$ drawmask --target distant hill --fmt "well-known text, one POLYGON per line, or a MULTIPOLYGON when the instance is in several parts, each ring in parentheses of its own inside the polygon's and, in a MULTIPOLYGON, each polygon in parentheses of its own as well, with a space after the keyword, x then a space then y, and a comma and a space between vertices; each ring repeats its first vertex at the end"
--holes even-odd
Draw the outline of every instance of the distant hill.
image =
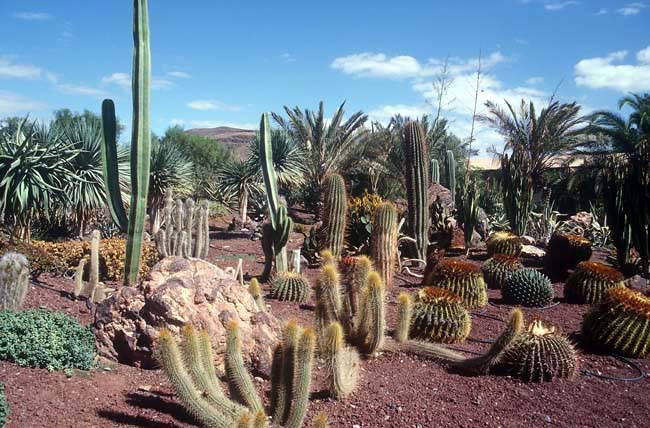
POLYGON ((248 146, 250 141, 255 135, 257 131, 226 127, 218 127, 214 128, 202 128, 190 129, 186 131, 188 134, 199 135, 216 140, 225 146, 231 149, 234 154, 237 158, 243 159, 248 156, 248 146))

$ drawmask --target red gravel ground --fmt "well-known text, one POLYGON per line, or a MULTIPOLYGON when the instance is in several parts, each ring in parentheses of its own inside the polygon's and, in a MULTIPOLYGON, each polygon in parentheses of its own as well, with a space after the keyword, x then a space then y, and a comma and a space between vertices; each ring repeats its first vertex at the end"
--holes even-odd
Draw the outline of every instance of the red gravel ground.
MULTIPOLYGON (((505 375, 470 377, 450 372, 443 365, 401 354, 383 354, 365 361, 358 391, 342 403, 326 397, 323 384, 324 369, 321 361, 316 360, 310 416, 322 410, 328 414, 331 427, 397 427, 401 428, 466 427, 649 427, 650 364, 649 360, 635 360, 646 374, 640 382, 613 381, 580 374, 574 379, 542 384, 526 384, 505 375)), ((89 373, 75 373, 71 378, 60 372, 24 368, 0 361, 0 381, 4 384, 11 412, 7 428, 46 428, 135 427, 176 428, 196 426, 174 397, 164 376, 160 371, 146 371, 100 360, 100 368, 89 373)), ((575 335, 587 306, 560 304, 543 312, 526 310, 526 316, 540 315, 558 326, 579 345, 581 369, 612 376, 637 376, 633 369, 613 358, 580 348, 579 336, 575 335)), ((253 276, 262 272, 262 254, 259 242, 221 233, 213 233, 210 260, 223 267, 235 265, 238 258, 244 258, 244 271, 253 276)), ((85 324, 92 322, 92 313, 83 303, 70 300, 66 295, 72 288, 72 281, 61 278, 46 278, 42 284, 33 284, 27 306, 60 310, 78 318, 85 324)), ((488 345, 472 340, 495 338, 504 324, 490 317, 504 319, 510 308, 490 305, 483 311, 475 311, 470 340, 456 348, 474 351, 484 350, 488 345)), ((295 318, 305 325, 313 322, 312 305, 299 306, 268 300, 273 313, 281 319, 295 318)), ((415 280, 398 274, 393 289, 389 291, 388 326, 394 325, 396 295, 401 291, 413 289, 415 280)), ((294 234, 289 246, 300 246, 301 235, 294 234)), ((269 390, 269 382, 258 378, 259 390, 269 390)), ((491 300, 498 303, 500 292, 490 291, 491 300)), ((562 302, 562 285, 555 284, 558 299, 562 302)), ((307 274, 312 280, 318 272, 309 269, 307 274)))

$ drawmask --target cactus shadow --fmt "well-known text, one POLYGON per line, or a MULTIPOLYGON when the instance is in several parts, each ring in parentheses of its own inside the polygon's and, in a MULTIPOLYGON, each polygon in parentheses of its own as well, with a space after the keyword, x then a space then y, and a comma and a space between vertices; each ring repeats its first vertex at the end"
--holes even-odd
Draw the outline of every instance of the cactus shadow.
POLYGON ((183 428, 182 426, 174 423, 162 423, 144 416, 133 415, 123 412, 107 410, 101 410, 96 413, 103 418, 112 421, 113 423, 145 428, 183 428))
MULTIPOLYGON (((184 407, 172 400, 173 395, 159 391, 153 391, 146 394, 140 393, 127 393, 125 403, 133 408, 152 410, 159 413, 169 415, 179 422, 186 424, 194 425, 196 422, 187 412, 184 407)), ((117 423, 125 424, 147 428, 156 428, 160 427, 169 428, 181 428, 182 425, 167 422, 163 423, 141 415, 133 415, 123 412, 108 410, 100 410, 96 413, 101 417, 117 423)))

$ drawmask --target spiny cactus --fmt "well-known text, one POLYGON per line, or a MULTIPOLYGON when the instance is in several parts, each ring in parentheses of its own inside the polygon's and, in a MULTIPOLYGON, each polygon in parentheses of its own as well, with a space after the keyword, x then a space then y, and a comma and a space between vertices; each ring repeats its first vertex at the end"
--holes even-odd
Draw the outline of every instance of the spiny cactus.
POLYGON ((480 267, 474 263, 458 260, 443 259, 433 269, 430 276, 423 285, 431 285, 449 290, 459 296, 467 308, 479 308, 487 305, 487 290, 480 267))
POLYGON ((89 278, 88 287, 85 291, 87 296, 91 296, 99 283, 99 258, 100 236, 100 230, 93 230, 91 234, 90 262, 89 278))
POLYGON ((371 254, 377 268, 387 289, 391 288, 393 279, 394 267, 397 261, 397 214, 395 208, 391 203, 387 202, 378 206, 375 212, 371 237, 371 254))
POLYGON ((431 159, 430 163, 430 167, 431 171, 430 170, 431 178, 431 183, 435 184, 439 184, 440 182, 440 170, 439 163, 437 159, 431 159))
POLYGON ((428 187, 428 163, 426 159, 428 152, 426 138, 421 125, 416 121, 408 121, 404 127, 404 138, 405 172, 408 206, 408 220, 409 236, 415 239, 415 255, 418 259, 425 260, 428 243, 429 207, 427 191, 428 187))
POLYGON ((283 272, 277 274, 272 281, 271 297, 278 300, 302 303, 306 302, 310 298, 311 287, 306 277, 299 273, 293 272, 283 272))
POLYGON ((531 171, 531 164, 530 153, 522 149, 516 149, 510 156, 504 155, 501 161, 501 180, 503 192, 503 205, 511 228, 517 235, 522 236, 526 234, 528 222, 532 206, 533 193, 533 181, 531 171))
POLYGON ((469 313, 458 296, 450 291, 435 287, 425 287, 418 292, 413 304, 411 322, 410 337, 440 343, 462 343, 468 336, 471 329, 471 318, 469 313))
POLYGON ((539 319, 532 322, 529 326, 527 332, 520 334, 505 352, 504 357, 504 364, 518 377, 527 382, 537 382, 550 381, 556 378, 569 378, 575 375, 577 364, 577 357, 575 349, 567 338, 556 333, 555 327, 548 326, 539 319))
POLYGON ((255 277, 250 282, 248 289, 249 292, 255 301, 257 308, 262 312, 266 312, 266 305, 263 298, 262 294, 262 290, 258 281, 255 277))
POLYGON ((503 254, 511 256, 518 257, 522 250, 522 244, 520 238, 516 235, 507 231, 498 231, 491 234, 486 242, 488 255, 491 256, 495 254, 503 254))
POLYGON ((448 182, 448 186, 452 196, 452 200, 455 204, 456 198, 456 163, 454 154, 452 150, 447 150, 446 154, 448 182))
POLYGON ((25 256, 17 253, 10 252, 3 255, 0 259, 0 310, 6 310, 17 311, 23 304, 29 290, 29 263, 25 256))
POLYGON ((548 271, 558 273, 563 273, 570 269, 575 268, 580 262, 589 260, 592 254, 591 241, 579 235, 560 233, 554 233, 551 237, 546 249, 545 264, 548 271))
POLYGON ((360 303, 360 317, 356 327, 355 335, 362 351, 367 355, 371 355, 380 350, 384 342, 385 332, 385 288, 379 274, 373 271, 368 276, 366 285, 362 292, 360 303))
POLYGON ((408 293, 402 292, 398 297, 397 329, 396 327, 394 338, 398 342, 406 342, 409 338, 410 328, 413 309, 413 304, 410 296, 408 293))
POLYGON ((84 290, 84 286, 85 284, 83 280, 84 270, 87 263, 87 258, 82 258, 79 262, 74 275, 75 287, 73 291, 73 297, 77 298, 83 294, 84 290))
POLYGON ((611 232, 611 238, 616 248, 618 266, 620 270, 629 262, 632 237, 632 233, 631 226, 625 204, 625 184, 627 172, 626 164, 622 163, 618 156, 613 155, 606 160, 602 173, 603 200, 607 224, 611 232))
POLYGON ((626 288, 612 288, 607 291, 602 302, 590 310, 584 317, 582 327, 583 336, 594 343, 604 348, 623 355, 634 358, 647 358, 650 354, 650 298, 638 291, 626 288))
POLYGON ((575 271, 570 275, 565 284, 564 293, 568 301, 576 303, 586 303, 593 304, 601 302, 607 289, 624 287, 624 276, 617 270, 603 263, 586 261, 579 263, 575 271))
POLYGON ((166 197, 164 211, 164 227, 159 228, 158 232, 155 236, 156 244, 159 253, 164 257, 172 256, 188 258, 192 257, 201 258, 207 257, 209 246, 208 220, 209 212, 209 205, 207 201, 201 201, 197 209, 194 201, 188 198, 184 203, 180 198, 174 202, 169 191, 166 197))
POLYGON ((481 267, 487 287, 493 289, 501 289, 503 286, 507 278, 514 272, 523 268, 522 264, 516 256, 511 256, 503 254, 494 254, 491 258, 484 262, 481 267))
POLYGON ((326 249, 329 249, 335 257, 339 257, 343 252, 346 225, 347 205, 347 196, 343 177, 338 174, 331 174, 326 178, 325 185, 325 206, 323 216, 323 228, 325 236, 324 244, 326 249))
POLYGON ((550 279, 540 272, 534 269, 526 268, 513 272, 507 279, 503 285, 502 290, 502 294, 503 300, 507 303, 520 305, 528 307, 543 307, 548 305, 552 302, 554 295, 554 291, 550 279))
POLYGON ((328 389, 334 398, 344 398, 350 394, 356 389, 359 376, 360 364, 360 360, 358 352, 353 348, 346 344, 344 338, 344 330, 340 323, 335 321, 328 326, 324 334, 324 339, 323 348, 321 352, 326 364, 328 389))
POLYGON ((293 398, 288 417, 284 425, 288 428, 302 428, 304 418, 306 414, 309 402, 311 379, 312 366, 316 337, 312 329, 305 329, 299 339, 297 344, 295 357, 293 365, 294 369, 294 374, 292 390, 292 394, 293 398))
POLYGON ((650 271, 650 155, 650 139, 648 135, 648 113, 646 107, 640 115, 641 119, 638 119, 645 135, 636 146, 634 151, 628 157, 628 170, 625 181, 625 188, 623 193, 625 209, 628 213, 627 217, 630 227, 632 244, 639 255, 641 269, 645 277, 649 279, 650 271))
POLYGON ((321 251, 319 255, 320 257, 320 262, 321 266, 326 266, 324 265, 332 264, 336 266, 338 262, 338 258, 334 256, 332 252, 330 250, 326 249, 321 251))

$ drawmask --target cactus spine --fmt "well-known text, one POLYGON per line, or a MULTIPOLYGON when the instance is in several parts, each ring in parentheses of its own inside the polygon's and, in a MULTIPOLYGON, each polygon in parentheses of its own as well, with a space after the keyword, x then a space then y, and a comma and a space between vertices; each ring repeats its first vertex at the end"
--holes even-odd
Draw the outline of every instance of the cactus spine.
POLYGON ((293 400, 288 419, 285 425, 288 428, 302 428, 303 421, 306 414, 309 401, 312 365, 314 355, 315 341, 315 333, 310 329, 305 329, 302 334, 298 342, 294 366, 295 368, 295 375, 293 381, 293 400))
POLYGON ((430 163, 432 164, 430 165, 431 171, 431 183, 435 184, 439 184, 440 182, 440 170, 439 163, 437 159, 431 159, 430 163))
POLYGON ((75 287, 73 291, 73 296, 76 298, 80 296, 84 291, 84 285, 83 278, 85 266, 87 262, 87 258, 82 258, 79 263, 75 271, 74 279, 75 283, 75 287))
POLYGON ((394 206, 390 203, 383 203, 376 209, 371 236, 371 249, 372 257, 382 278, 384 284, 386 288, 391 289, 394 269, 397 259, 397 215, 394 206))
POLYGON ((249 292, 255 301, 257 308, 262 312, 266 312, 266 305, 263 297, 261 288, 257 279, 253 278, 250 282, 248 289, 249 292))
POLYGON ((402 292, 398 297, 398 313, 397 328, 395 332, 395 340, 401 343, 407 341, 409 336, 412 314, 412 301, 410 296, 408 293, 402 292))
POLYGON ((231 396, 236 397, 247 405, 248 408, 256 412, 259 410, 264 410, 263 404, 255 389, 252 377, 245 367, 242 355, 239 334, 239 328, 236 322, 232 321, 227 324, 227 333, 226 350, 225 365, 229 380, 229 385, 231 396))
POLYGON ((148 9, 148 0, 134 0, 134 44, 132 89, 133 95, 133 113, 131 147, 131 198, 129 219, 127 220, 121 196, 117 158, 117 125, 113 100, 104 100, 102 107, 102 120, 104 137, 102 146, 103 170, 112 217, 121 229, 127 231, 127 238, 124 285, 132 285, 136 282, 139 270, 142 242, 147 205, 150 169, 151 136, 150 121, 150 90, 151 68, 148 9))
POLYGON ((327 177, 325 184, 325 209, 323 217, 323 227, 325 234, 325 248, 329 249, 335 257, 339 257, 343 253, 346 223, 347 207, 347 198, 344 179, 338 174, 332 174, 327 177))
POLYGON ((447 150, 446 155, 447 167, 448 183, 452 198, 452 202, 455 203, 456 199, 456 163, 454 154, 452 150, 447 150))
POLYGON ((347 396, 355 390, 358 382, 360 363, 358 352, 353 348, 346 345, 344 339, 344 332, 343 328, 339 322, 331 322, 325 333, 325 339, 321 351, 326 364, 328 388, 334 398, 343 398, 347 396))
POLYGON ((17 253, 10 252, 0 257, 0 310, 7 310, 16 311, 22 306, 29 290, 29 264, 26 258, 22 255, 17 253))
POLYGON ((428 153, 427 144, 422 126, 418 122, 410 121, 405 125, 404 132, 405 171, 408 203, 408 219, 409 235, 415 239, 415 254, 418 259, 425 260, 426 252, 428 245, 429 207, 427 192, 428 172, 428 165, 426 159, 428 153))
POLYGON ((371 355, 380 350, 384 343, 385 331, 385 314, 384 293, 385 289, 379 274, 373 271, 368 276, 366 287, 363 291, 360 308, 361 314, 361 318, 358 325, 356 334, 359 339, 363 352, 368 355, 371 355))
POLYGON ((193 253, 192 236, 193 227, 194 223, 194 208, 195 202, 189 197, 185 202, 185 229, 187 240, 185 243, 185 257, 191 257, 193 253))

